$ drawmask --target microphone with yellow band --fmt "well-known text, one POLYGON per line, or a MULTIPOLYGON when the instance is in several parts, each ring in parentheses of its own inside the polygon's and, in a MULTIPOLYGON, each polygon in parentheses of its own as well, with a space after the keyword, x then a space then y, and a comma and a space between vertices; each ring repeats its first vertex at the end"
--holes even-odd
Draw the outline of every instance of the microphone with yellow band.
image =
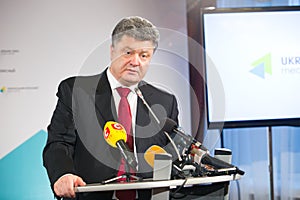
POLYGON ((126 143, 127 139, 127 134, 125 128, 119 123, 113 121, 109 121, 105 124, 103 133, 105 141, 111 146, 119 149, 123 158, 127 163, 133 170, 137 171, 137 163, 134 155, 132 151, 131 151, 126 143))
POLYGON ((144 155, 144 158, 149 165, 150 165, 153 169, 154 165, 155 154, 167 153, 163 148, 157 145, 153 145, 147 149, 144 155))
POLYGON ((172 164, 172 158, 171 154, 167 153, 167 151, 161 147, 157 145, 153 145, 147 149, 144 155, 144 158, 149 165, 153 168, 153 180, 166 180, 170 179, 171 175, 174 176, 174 175, 178 176, 181 170, 177 167, 178 166, 172 164))

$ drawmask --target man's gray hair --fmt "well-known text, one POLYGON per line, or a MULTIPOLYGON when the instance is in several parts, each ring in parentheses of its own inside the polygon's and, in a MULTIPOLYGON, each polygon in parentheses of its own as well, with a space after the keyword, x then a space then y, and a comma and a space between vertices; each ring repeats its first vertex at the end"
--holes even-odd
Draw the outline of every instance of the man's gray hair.
POLYGON ((125 35, 141 41, 152 41, 155 49, 157 48, 159 39, 159 32, 157 28, 149 21, 148 20, 141 17, 136 16, 132 16, 132 17, 123 18, 115 27, 112 33, 112 46, 115 46, 116 43, 120 41, 121 38, 125 35))

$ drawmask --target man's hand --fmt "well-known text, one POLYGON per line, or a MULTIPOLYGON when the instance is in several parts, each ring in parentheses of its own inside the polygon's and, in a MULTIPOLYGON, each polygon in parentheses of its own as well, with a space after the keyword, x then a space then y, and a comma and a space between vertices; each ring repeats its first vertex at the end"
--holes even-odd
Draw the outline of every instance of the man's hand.
POLYGON ((62 197, 75 198, 75 192, 74 187, 79 186, 83 186, 87 184, 82 180, 82 178, 81 177, 71 174, 66 174, 62 176, 55 182, 54 187, 54 191, 57 196, 62 197))

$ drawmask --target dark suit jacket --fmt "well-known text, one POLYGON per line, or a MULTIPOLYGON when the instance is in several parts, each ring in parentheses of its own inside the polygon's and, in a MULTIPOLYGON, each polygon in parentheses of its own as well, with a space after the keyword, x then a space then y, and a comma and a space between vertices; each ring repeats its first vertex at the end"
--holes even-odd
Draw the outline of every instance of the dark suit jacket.
MULTIPOLYGON (((107 68, 103 73, 98 75, 85 77, 74 77, 66 79, 60 83, 57 95, 58 101, 49 126, 48 127, 48 140, 43 152, 43 160, 51 183, 52 189, 56 180, 61 176, 67 173, 71 173, 81 176, 86 183, 98 183, 116 176, 121 156, 119 150, 108 145, 105 141, 103 135, 103 128, 107 121, 117 121, 117 116, 114 101, 107 77, 106 72, 107 68)), ((168 145, 168 141, 164 134, 157 129, 157 125, 140 99, 138 99, 137 110, 136 129, 136 133, 135 137, 138 156, 138 171, 137 175, 141 177, 152 177, 152 168, 148 165, 144 159, 143 154, 149 147, 155 144, 163 147, 168 145)), ((178 115, 177 102, 174 96, 156 88, 145 82, 140 82, 139 87, 148 103, 154 110, 159 119, 163 119, 168 117, 178 122, 178 115)), ((77 199, 111 199, 113 192, 103 192, 83 193, 77 194, 77 199)), ((151 192, 148 190, 143 191, 139 191, 139 199, 150 199, 151 192)))

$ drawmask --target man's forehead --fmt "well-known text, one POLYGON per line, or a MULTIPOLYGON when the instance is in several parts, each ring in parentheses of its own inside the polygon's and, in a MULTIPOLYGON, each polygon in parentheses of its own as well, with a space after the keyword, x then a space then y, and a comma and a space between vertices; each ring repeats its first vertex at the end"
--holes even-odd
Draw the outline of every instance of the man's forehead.
POLYGON ((127 51, 126 50, 132 51, 147 52, 151 51, 155 48, 152 46, 150 47, 146 46, 136 47, 129 46, 125 46, 121 49, 123 50, 127 51))
POLYGON ((117 46, 123 49, 128 48, 126 49, 137 50, 137 49, 152 50, 154 47, 154 45, 152 41, 150 40, 138 40, 132 37, 125 35, 116 43, 116 47, 117 46))

